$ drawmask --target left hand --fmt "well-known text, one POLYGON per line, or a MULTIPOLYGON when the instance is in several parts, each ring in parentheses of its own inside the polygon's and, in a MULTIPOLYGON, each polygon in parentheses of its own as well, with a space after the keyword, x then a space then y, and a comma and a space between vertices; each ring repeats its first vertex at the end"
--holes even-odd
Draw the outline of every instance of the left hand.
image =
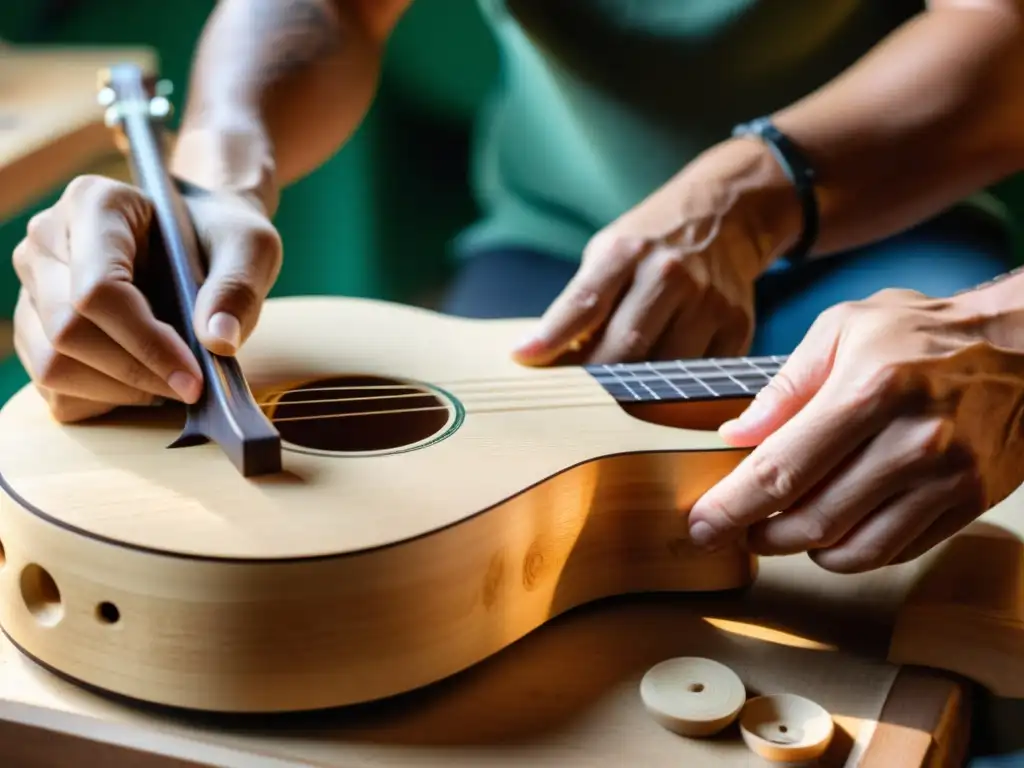
POLYGON ((757 447, 740 465, 694 504, 689 521, 693 543, 714 548, 747 534, 747 547, 756 554, 781 555, 805 552, 822 568, 839 573, 861 572, 916 558, 961 529, 1024 483, 1024 465, 1018 456, 1024 443, 1024 356, 1016 340, 1012 346, 991 340, 999 321, 991 318, 982 294, 934 300, 912 291, 886 290, 864 301, 840 304, 822 314, 782 368, 738 420, 722 426, 723 437, 734 446, 757 447))
POLYGON ((602 363, 741 355, 749 349, 754 327, 753 283, 777 252, 797 235, 801 217, 796 196, 775 160, 759 141, 736 138, 713 147, 645 200, 594 236, 586 247, 579 270, 543 316, 536 331, 514 351, 517 361, 529 365, 549 365, 575 352, 573 363, 602 363))

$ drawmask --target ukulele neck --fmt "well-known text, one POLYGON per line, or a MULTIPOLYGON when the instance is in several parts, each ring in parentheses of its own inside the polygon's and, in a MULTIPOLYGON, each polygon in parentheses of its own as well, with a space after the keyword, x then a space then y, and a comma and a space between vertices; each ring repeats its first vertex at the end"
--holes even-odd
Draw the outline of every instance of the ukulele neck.
POLYGON ((612 397, 621 403, 708 401, 751 398, 759 392, 778 371, 786 360, 784 356, 766 356, 762 357, 748 357, 589 365, 584 367, 612 397))
POLYGON ((168 447, 181 448, 214 440, 244 477, 279 473, 283 467, 280 435, 255 401, 235 357, 215 355, 199 342, 192 326, 199 286, 203 283, 208 256, 202 250, 186 204, 166 168, 163 156, 163 120, 171 113, 167 97, 158 93, 157 85, 135 65, 117 65, 100 74, 99 102, 106 107, 105 120, 114 131, 116 143, 128 158, 134 181, 153 204, 154 225, 149 244, 150 289, 147 298, 164 320, 175 326, 197 359, 204 378, 204 391, 199 401, 186 407, 186 423, 180 436, 168 447), (163 295, 166 289, 174 301, 163 295))

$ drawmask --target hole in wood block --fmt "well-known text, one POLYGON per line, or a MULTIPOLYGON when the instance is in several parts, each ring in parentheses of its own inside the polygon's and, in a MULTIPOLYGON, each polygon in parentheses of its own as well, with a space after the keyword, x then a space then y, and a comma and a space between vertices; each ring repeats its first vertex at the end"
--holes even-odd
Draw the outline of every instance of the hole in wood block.
POLYGON ((108 624, 116 624, 120 619, 120 612, 116 605, 110 602, 104 601, 97 606, 96 613, 98 619, 101 623, 108 624))
POLYGON ((747 702, 740 716, 741 735, 748 748, 769 762, 804 763, 815 760, 826 751, 834 734, 834 725, 830 714, 813 701, 791 694, 777 694, 755 697, 747 702))
POLYGON ((22 570, 20 580, 20 591, 26 607, 33 616, 43 625, 52 626, 58 623, 63 615, 63 607, 61 595, 56 583, 50 573, 40 565, 31 562, 22 570))
POLYGON ((690 738, 713 736, 728 727, 740 712, 746 697, 745 686, 733 670, 714 660, 696 657, 681 657, 663 661, 649 669, 641 681, 640 691, 641 699, 648 714, 666 729, 690 738))

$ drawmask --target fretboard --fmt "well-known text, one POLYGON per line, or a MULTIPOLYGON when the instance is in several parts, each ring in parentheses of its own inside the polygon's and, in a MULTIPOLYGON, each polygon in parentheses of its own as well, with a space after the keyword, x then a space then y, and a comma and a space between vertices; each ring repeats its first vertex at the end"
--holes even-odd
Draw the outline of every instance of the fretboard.
POLYGON ((694 401, 753 397, 778 371, 787 358, 780 356, 771 356, 629 363, 585 366, 586 370, 619 402, 694 401))

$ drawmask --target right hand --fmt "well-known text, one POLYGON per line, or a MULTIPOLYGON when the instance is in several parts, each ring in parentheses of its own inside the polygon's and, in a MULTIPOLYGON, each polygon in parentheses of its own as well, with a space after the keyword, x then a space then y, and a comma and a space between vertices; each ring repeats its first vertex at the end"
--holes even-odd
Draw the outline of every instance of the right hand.
POLYGON ((1020 331, 1019 299, 1010 304, 982 287, 948 298, 932 298, 911 290, 887 289, 860 301, 841 303, 822 313, 779 371, 738 418, 721 426, 720 434, 732 447, 754 449, 738 466, 697 501, 689 512, 690 535, 696 545, 713 549, 738 541, 757 556, 784 556, 806 552, 820 567, 835 573, 860 573, 915 559, 952 536, 1007 497, 1024 482, 1022 410, 1024 403, 1024 354, 1014 339, 1020 331))
MULTIPOLYGON (((13 265, 22 285, 14 316, 15 350, 57 421, 72 422, 97 416, 121 405, 147 405, 166 398, 192 403, 202 394, 202 371, 187 344, 171 326, 158 320, 140 290, 133 283, 134 267, 156 218, 151 204, 139 189, 107 178, 83 175, 70 183, 56 204, 31 218, 26 236, 13 251, 13 265)), ((198 294, 193 326, 200 343, 216 354, 233 355, 254 330, 263 302, 279 274, 282 258, 281 239, 263 210, 247 197, 212 192, 209 196, 185 198, 199 239, 210 260, 207 277, 198 294)))

